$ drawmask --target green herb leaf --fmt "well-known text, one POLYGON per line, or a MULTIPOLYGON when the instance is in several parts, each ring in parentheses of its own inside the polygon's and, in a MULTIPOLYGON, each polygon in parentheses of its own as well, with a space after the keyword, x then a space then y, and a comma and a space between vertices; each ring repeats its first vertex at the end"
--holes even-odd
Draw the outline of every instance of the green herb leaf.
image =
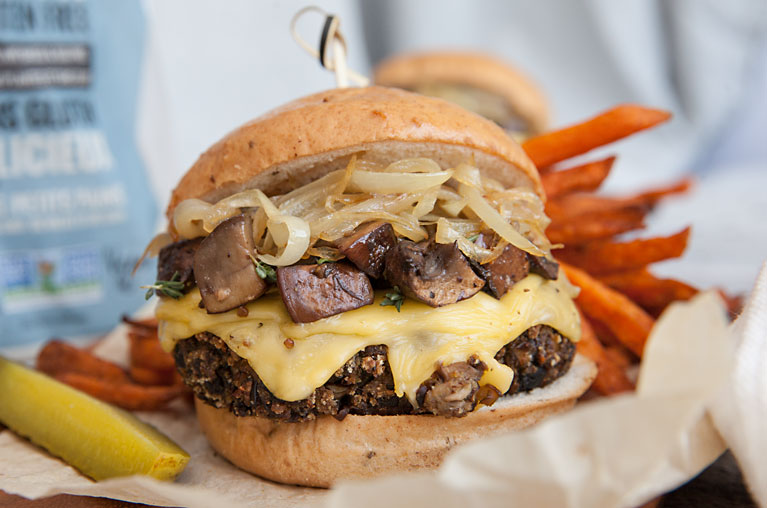
POLYGON ((332 259, 324 258, 318 258, 317 260, 317 264, 319 265, 330 262, 334 262, 333 261, 332 259))
POLYGON ((166 281, 160 280, 155 281, 155 283, 151 285, 139 286, 142 288, 149 289, 145 295, 145 299, 148 300, 157 292, 158 292, 175 299, 179 299, 183 296, 184 282, 179 281, 180 275, 176 270, 170 280, 166 281))
POLYGON ((401 294, 400 289, 396 286, 394 286, 392 291, 385 294, 385 298, 381 301, 380 306, 394 306, 399 313, 404 300, 405 296, 401 294))
POLYGON ((257 275, 268 282, 275 283, 276 281, 276 273, 275 268, 265 263, 259 261, 252 255, 250 255, 251 259, 254 264, 257 275))
POLYGON ((476 234, 466 238, 468 239, 468 240, 473 243, 479 238, 480 234, 476 234))

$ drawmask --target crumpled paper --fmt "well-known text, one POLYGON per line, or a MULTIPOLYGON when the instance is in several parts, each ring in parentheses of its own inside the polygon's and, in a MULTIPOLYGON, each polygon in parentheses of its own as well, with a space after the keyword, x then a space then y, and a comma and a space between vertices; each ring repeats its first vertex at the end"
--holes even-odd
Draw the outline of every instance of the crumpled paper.
MULTIPOLYGON (((689 480, 724 451, 725 445, 714 424, 715 420, 734 452, 758 502, 767 507, 767 499, 759 479, 765 477, 767 438, 759 432, 767 409, 765 375, 757 366, 766 358, 767 271, 765 267, 742 317, 728 328, 721 303, 713 292, 700 295, 690 302, 674 304, 658 322, 648 342, 636 393, 580 404, 573 410, 525 431, 473 443, 454 449, 439 472, 388 477, 379 480, 341 483, 330 491, 282 486, 242 473, 212 452, 188 409, 180 406, 169 412, 139 414, 179 442, 193 456, 187 469, 175 483, 167 484, 136 477, 94 483, 7 431, 0 433, 0 489, 28 497, 42 497, 60 492, 109 497, 142 503, 196 507, 226 504, 233 506, 313 506, 323 503, 332 507, 359 506, 361 498, 367 507, 412 506, 532 506, 601 507, 636 506, 689 480)), ((107 356, 124 356, 124 341, 115 335, 105 342, 101 352, 107 356)))
POLYGON ((715 424, 733 452, 741 468, 746 483, 754 499, 762 506, 767 506, 767 434, 764 429, 767 422, 767 263, 765 263, 743 313, 730 329, 732 345, 736 348, 735 365, 728 382, 711 408, 715 424))

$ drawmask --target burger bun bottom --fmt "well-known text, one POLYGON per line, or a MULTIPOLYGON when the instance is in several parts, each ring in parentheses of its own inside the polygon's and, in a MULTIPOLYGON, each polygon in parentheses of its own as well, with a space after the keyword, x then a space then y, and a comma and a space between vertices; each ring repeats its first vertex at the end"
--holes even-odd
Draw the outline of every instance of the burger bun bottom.
POLYGON ((303 423, 284 423, 260 417, 237 417, 225 408, 215 408, 195 399, 196 411, 203 431, 214 449, 238 467, 264 478, 282 483, 318 487, 330 487, 336 480, 369 478, 391 473, 438 469, 448 451, 457 445, 474 439, 497 435, 530 426, 549 416, 568 410, 588 388, 596 375, 596 365, 578 354, 567 374, 547 386, 525 393, 499 399, 492 407, 484 407, 462 418, 419 415, 375 416, 348 415, 341 422, 328 415, 303 423))

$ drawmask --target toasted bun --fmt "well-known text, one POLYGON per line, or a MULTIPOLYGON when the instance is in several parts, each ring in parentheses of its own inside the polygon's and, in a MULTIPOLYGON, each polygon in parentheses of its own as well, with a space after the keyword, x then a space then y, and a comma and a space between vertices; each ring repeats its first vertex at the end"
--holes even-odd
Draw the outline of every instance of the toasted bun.
POLYGON ((345 167, 353 155, 364 153, 366 158, 387 162, 412 157, 429 157, 448 168, 473 158, 482 171, 508 187, 524 187, 533 189, 544 199, 544 194, 536 168, 519 145, 494 123, 447 102, 399 90, 380 87, 333 89, 299 99, 269 113, 233 131, 205 152, 184 176, 172 194, 167 212, 169 219, 178 203, 191 197, 214 201, 248 188, 259 188, 268 195, 282 194, 316 179, 331 171, 345 167))
POLYGON ((429 52, 395 56, 382 62, 375 70, 374 82, 380 85, 411 89, 423 84, 440 83, 464 85, 487 91, 504 98, 516 115, 527 123, 532 133, 539 133, 546 129, 548 122, 548 105, 545 97, 539 88, 525 75, 504 62, 484 54, 455 52, 429 52))
POLYGON ((218 409, 195 400, 197 414, 202 428, 213 448, 237 466, 262 477, 282 483, 321 487, 329 487, 339 479, 369 478, 389 473, 436 469, 450 449, 464 442, 528 427, 550 415, 565 411, 573 406, 577 398, 587 390, 596 375, 596 365, 578 354, 567 374, 548 386, 526 393, 503 398, 491 407, 485 407, 462 418, 454 418, 422 415, 378 416, 361 416, 351 415, 340 421, 328 416, 304 423, 282 423, 259 417, 236 417, 226 408, 218 409))

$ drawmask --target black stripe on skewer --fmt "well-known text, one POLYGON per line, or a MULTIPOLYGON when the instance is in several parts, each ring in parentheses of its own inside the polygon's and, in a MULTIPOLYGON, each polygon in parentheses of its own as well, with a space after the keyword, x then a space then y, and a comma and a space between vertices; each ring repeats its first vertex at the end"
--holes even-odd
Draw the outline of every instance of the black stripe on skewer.
POLYGON ((330 30, 332 24, 335 18, 336 17, 332 15, 328 15, 325 20, 321 36, 319 48, 319 60, 322 67, 327 68, 325 61, 325 51, 330 30))

